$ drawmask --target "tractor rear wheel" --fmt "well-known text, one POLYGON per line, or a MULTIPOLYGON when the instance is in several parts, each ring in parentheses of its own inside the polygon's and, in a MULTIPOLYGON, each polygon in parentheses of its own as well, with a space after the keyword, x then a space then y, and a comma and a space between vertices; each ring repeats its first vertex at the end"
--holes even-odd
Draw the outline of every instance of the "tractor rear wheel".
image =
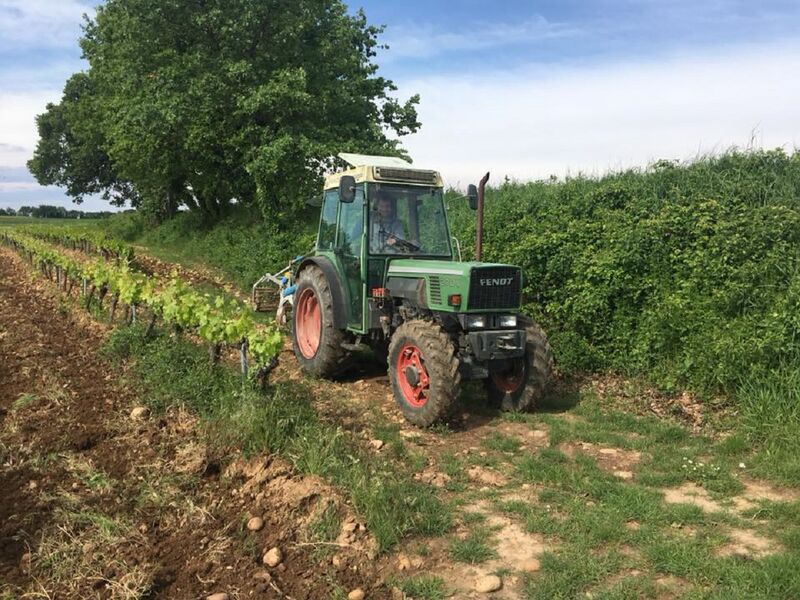
POLYGON ((349 353, 341 346, 346 340, 346 332, 334 327, 333 304, 333 294, 322 270, 312 264, 301 271, 298 277, 292 316, 292 333, 294 352, 304 372, 317 377, 331 377, 338 374, 343 369, 349 353))
POLYGON ((422 320, 413 320, 402 324, 394 333, 389 344, 389 375, 396 402, 408 421, 420 427, 427 427, 446 419, 458 398, 460 386, 460 376, 453 342, 439 326, 431 322, 422 320))
POLYGON ((526 330, 526 356, 507 361, 502 367, 491 369, 488 377, 485 381, 490 400, 499 405, 503 411, 532 411, 538 402, 544 395, 549 385, 554 367, 552 351, 544 331, 538 324, 524 317, 519 317, 526 330))

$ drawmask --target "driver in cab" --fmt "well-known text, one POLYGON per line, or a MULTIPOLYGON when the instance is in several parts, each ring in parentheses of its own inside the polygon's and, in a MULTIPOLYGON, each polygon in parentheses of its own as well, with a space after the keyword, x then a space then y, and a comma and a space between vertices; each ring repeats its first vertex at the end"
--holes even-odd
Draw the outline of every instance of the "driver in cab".
POLYGON ((374 253, 398 253, 398 239, 403 241, 405 234, 402 223, 395 217, 392 202, 388 197, 382 195, 378 197, 374 208, 370 226, 370 250, 374 253))

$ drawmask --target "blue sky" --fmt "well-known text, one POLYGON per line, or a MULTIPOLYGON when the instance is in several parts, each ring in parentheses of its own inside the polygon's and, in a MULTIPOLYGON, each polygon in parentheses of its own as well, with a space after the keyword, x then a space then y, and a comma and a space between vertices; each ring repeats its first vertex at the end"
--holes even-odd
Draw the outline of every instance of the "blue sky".
MULTIPOLYGON (((441 169, 448 183, 462 186, 491 169, 494 182, 505 176, 524 179, 583 172, 598 174, 663 158, 687 159, 735 146, 780 146, 792 151, 800 136, 800 2, 720 0, 702 1, 602 0, 583 2, 572 0, 534 2, 465 0, 457 2, 368 0, 349 3, 353 10, 362 5, 370 22, 388 27, 381 39, 391 47, 379 54, 380 73, 396 81, 401 97, 420 92, 422 131, 403 140, 418 165, 441 169)), ((37 187, 23 167, 37 140, 33 118, 50 101, 58 101, 65 78, 82 67, 77 43, 82 13, 91 11, 94 3, 81 0, 0 0, 0 207, 46 202, 69 205, 60 190, 37 187)), ((89 201, 86 209, 107 208, 101 201, 89 201)))

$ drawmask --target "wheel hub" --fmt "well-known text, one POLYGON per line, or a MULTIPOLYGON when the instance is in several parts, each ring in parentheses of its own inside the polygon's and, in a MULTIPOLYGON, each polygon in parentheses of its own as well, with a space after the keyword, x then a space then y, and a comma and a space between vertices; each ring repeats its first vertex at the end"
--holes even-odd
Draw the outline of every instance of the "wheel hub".
POLYGON ((407 366, 404 371, 405 376, 407 381, 412 387, 416 387, 419 383, 419 374, 415 366, 407 366))
POLYGON ((427 403, 430 390, 430 382, 428 373, 425 366, 421 350, 416 345, 407 344, 400 351, 397 357, 396 375, 404 401, 413 408, 422 408, 427 403))
POLYGON ((320 344, 321 334, 321 307, 313 289, 309 287, 303 290, 299 297, 295 311, 295 332, 298 346, 302 355, 308 359, 312 359, 316 354, 320 344))

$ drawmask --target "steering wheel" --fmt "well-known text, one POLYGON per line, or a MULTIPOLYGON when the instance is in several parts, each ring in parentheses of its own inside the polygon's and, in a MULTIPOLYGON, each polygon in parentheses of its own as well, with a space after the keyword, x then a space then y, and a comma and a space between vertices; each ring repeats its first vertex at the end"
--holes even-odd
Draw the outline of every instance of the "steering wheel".
POLYGON ((405 252, 409 253, 413 252, 417 252, 421 250, 421 247, 409 241, 399 237, 395 235, 391 235, 395 240, 395 245, 405 252))

